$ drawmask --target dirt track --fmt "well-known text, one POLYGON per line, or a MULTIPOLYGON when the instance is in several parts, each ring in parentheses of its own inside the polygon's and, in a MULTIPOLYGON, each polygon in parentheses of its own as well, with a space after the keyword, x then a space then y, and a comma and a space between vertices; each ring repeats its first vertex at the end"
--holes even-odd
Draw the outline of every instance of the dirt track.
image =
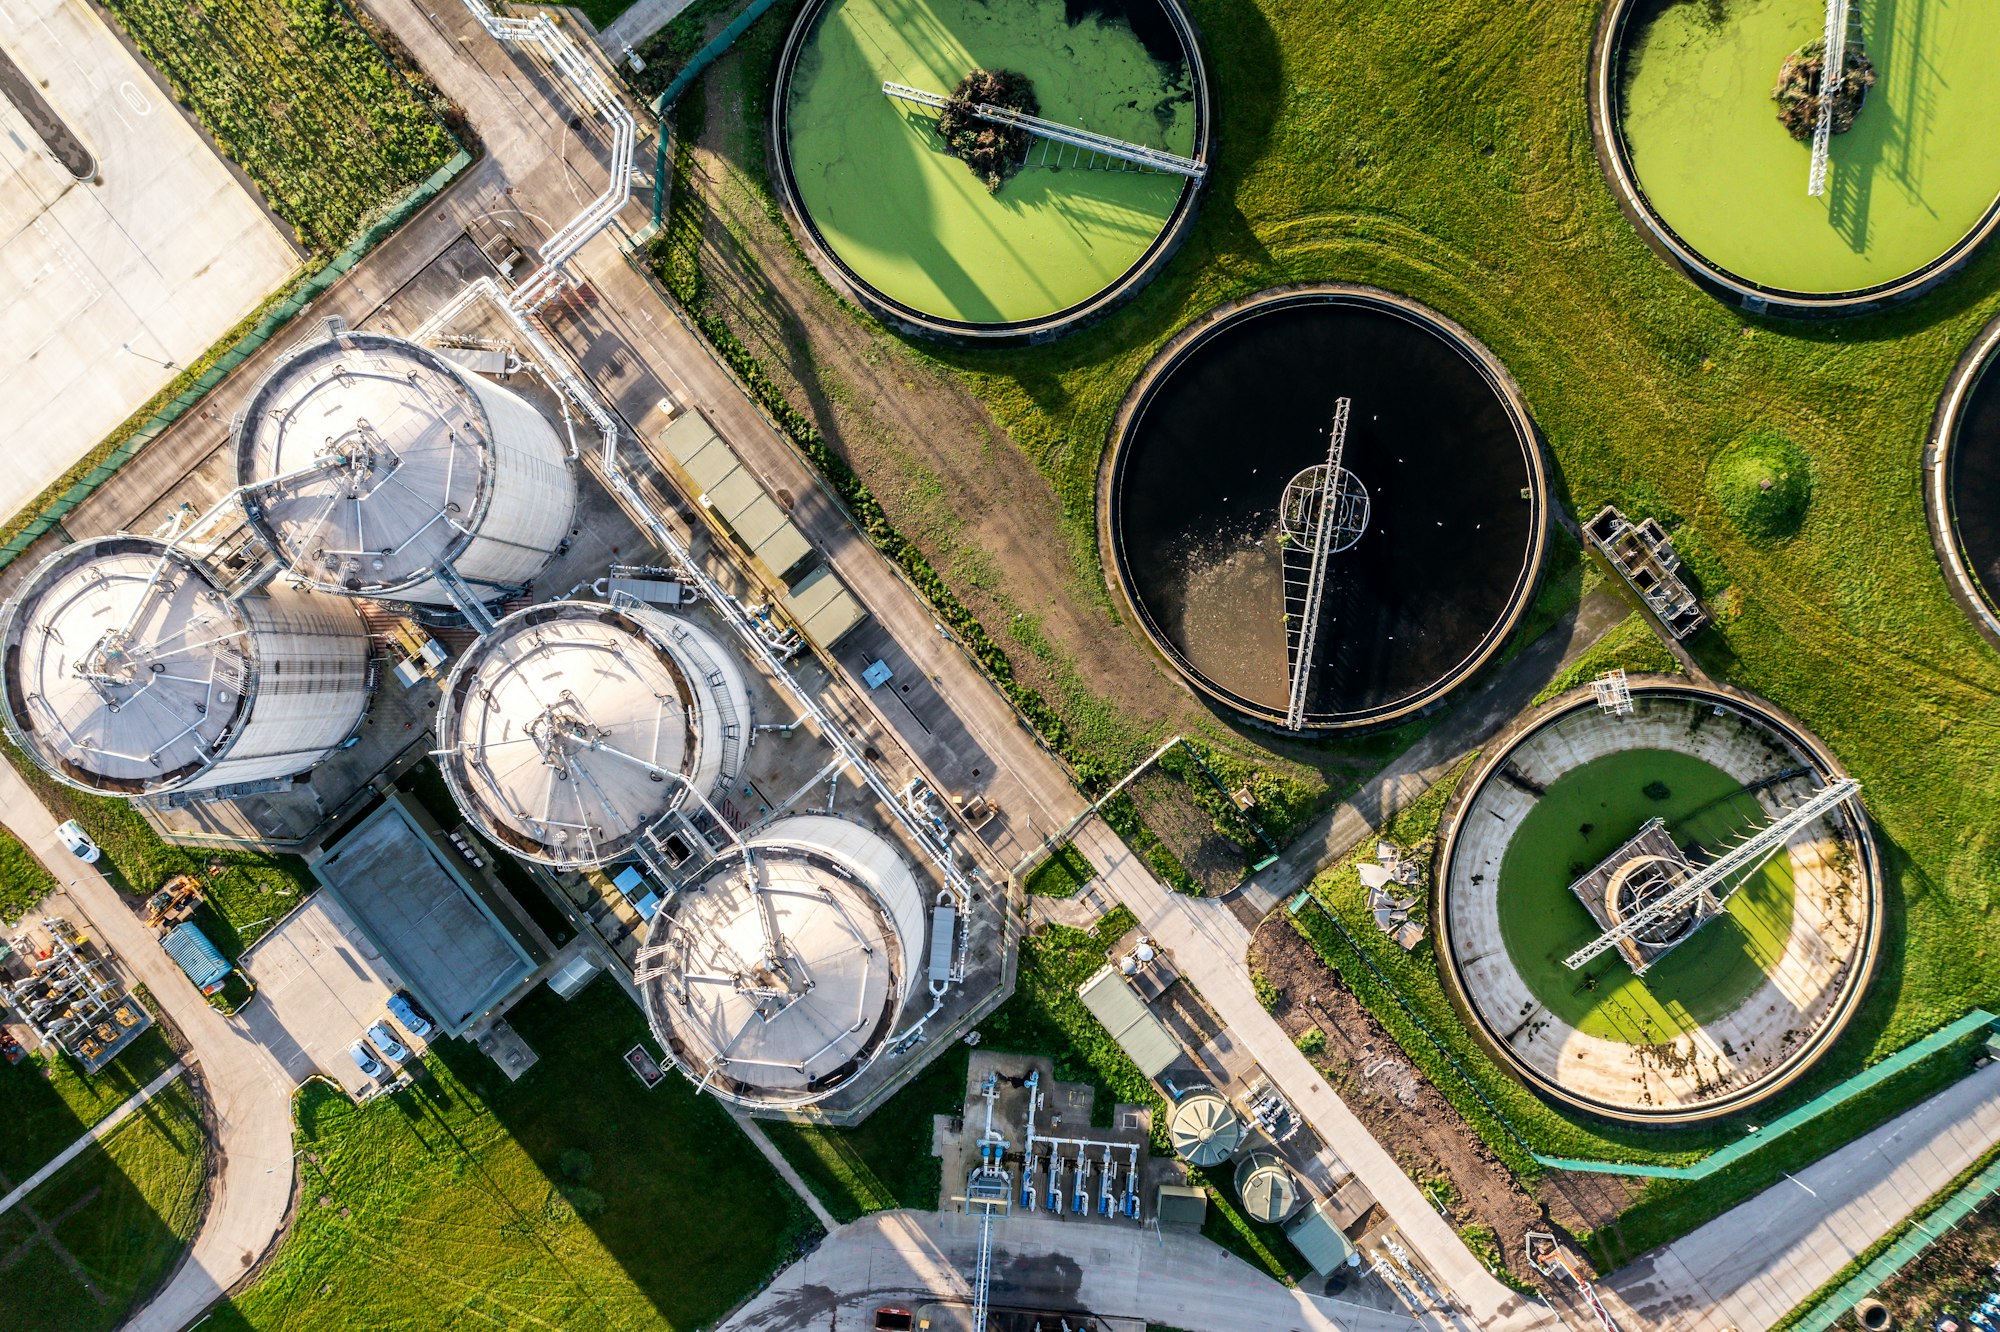
POLYGON ((1324 1033, 1326 1050, 1312 1057, 1343 1100, 1461 1229, 1483 1226, 1495 1233, 1511 1274, 1529 1281, 1539 1280, 1522 1255, 1522 1236, 1528 1229, 1553 1229, 1573 1235, 1606 1223, 1631 1200, 1631 1186, 1617 1177, 1553 1174, 1537 1182, 1533 1193, 1522 1186, 1321 959, 1279 911, 1266 919, 1253 936, 1250 964, 1278 988, 1281 998, 1273 1016, 1295 1040, 1313 1029, 1324 1033))

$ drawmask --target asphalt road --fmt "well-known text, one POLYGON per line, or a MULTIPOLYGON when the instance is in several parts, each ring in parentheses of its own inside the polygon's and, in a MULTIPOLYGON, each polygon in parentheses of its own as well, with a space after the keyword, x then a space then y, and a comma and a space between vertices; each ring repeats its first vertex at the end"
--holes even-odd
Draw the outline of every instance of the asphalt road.
MULTIPOLYGON (((1169 1326, 1229 1332, 1407 1332, 1415 1321, 1402 1314, 1290 1290, 1201 1237, 1145 1226, 1020 1216, 995 1223, 991 1299, 995 1305, 1090 1312, 1102 1316, 1139 1318, 1169 1326)), ((836 1231, 812 1253, 780 1275, 766 1291, 720 1326, 720 1332, 856 1332, 873 1326, 873 1311, 883 1303, 909 1307, 932 1300, 970 1298, 965 1275, 977 1265, 978 1223, 968 1216, 896 1211, 871 1215, 836 1231)))

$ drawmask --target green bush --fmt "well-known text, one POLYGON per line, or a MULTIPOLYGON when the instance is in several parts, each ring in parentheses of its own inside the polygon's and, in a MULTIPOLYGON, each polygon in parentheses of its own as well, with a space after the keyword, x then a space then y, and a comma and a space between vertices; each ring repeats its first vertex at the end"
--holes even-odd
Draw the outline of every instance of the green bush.
POLYGON ((1301 1051, 1310 1056, 1324 1053, 1328 1042, 1323 1031, 1316 1027, 1308 1030, 1297 1038, 1296 1045, 1301 1051))
POLYGON ((1711 461, 1707 474, 1707 489, 1741 534, 1752 541, 1786 540, 1797 534, 1804 522, 1813 493, 1813 475, 1809 456, 1784 434, 1766 429, 1751 432, 1727 446, 1711 461))

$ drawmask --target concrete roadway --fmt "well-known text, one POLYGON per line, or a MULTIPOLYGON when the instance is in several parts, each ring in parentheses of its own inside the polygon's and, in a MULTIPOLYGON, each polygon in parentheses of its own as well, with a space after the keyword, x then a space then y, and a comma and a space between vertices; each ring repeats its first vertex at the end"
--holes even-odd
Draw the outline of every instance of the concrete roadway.
MULTIPOLYGON (((1019 1216, 995 1223, 991 1295, 994 1305, 1080 1311, 1223 1332, 1408 1332, 1415 1322, 1406 1315, 1287 1289, 1200 1236, 1143 1226, 1019 1216)), ((721 1325, 721 1332, 856 1332, 873 1326, 873 1311, 884 1303, 910 1307, 933 1300, 970 1300, 966 1275, 977 1267, 978 1223, 964 1215, 895 1211, 868 1216, 836 1231, 809 1255, 783 1272, 767 1290, 721 1325)))
POLYGON ((193 1246, 162 1289, 127 1321, 122 1332, 176 1332, 199 1317, 275 1243, 289 1210, 292 1180, 291 1084, 273 1055, 254 1039, 241 1021, 224 1017, 212 1008, 161 948, 130 902, 95 869, 72 858, 55 838, 56 821, 7 763, 0 762, 0 805, 10 826, 67 887, 62 907, 115 955, 127 976, 147 986, 156 1004, 189 1041, 213 1118, 219 1171, 211 1177, 209 1206, 193 1246))

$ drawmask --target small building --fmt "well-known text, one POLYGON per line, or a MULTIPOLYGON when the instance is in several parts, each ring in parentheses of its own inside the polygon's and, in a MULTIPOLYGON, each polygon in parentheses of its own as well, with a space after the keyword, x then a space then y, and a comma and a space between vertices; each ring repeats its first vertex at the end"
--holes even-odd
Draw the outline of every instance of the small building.
POLYGON ((536 961, 486 898, 487 884, 470 878, 438 834, 402 794, 396 792, 310 867, 447 1035, 458 1036, 497 1005, 535 970, 536 961))
POLYGON ((1335 1220, 1335 1208, 1329 1199, 1300 1214, 1285 1230, 1286 1237, 1319 1276, 1328 1276, 1343 1266, 1358 1265, 1359 1256, 1335 1220))
POLYGON ((160 936, 161 947, 204 995, 213 994, 222 988, 232 970, 231 964, 224 958, 216 947, 193 922, 184 922, 160 936))
POLYGON ((1147 1079, 1154 1079, 1181 1055, 1181 1047, 1173 1035, 1126 984, 1115 967, 1107 965, 1080 986, 1077 994, 1087 1008, 1147 1079))
POLYGON ((1208 1202, 1206 1191, 1197 1187, 1175 1184, 1161 1184, 1156 1192, 1155 1215, 1160 1225, 1199 1229, 1205 1221, 1208 1202))

